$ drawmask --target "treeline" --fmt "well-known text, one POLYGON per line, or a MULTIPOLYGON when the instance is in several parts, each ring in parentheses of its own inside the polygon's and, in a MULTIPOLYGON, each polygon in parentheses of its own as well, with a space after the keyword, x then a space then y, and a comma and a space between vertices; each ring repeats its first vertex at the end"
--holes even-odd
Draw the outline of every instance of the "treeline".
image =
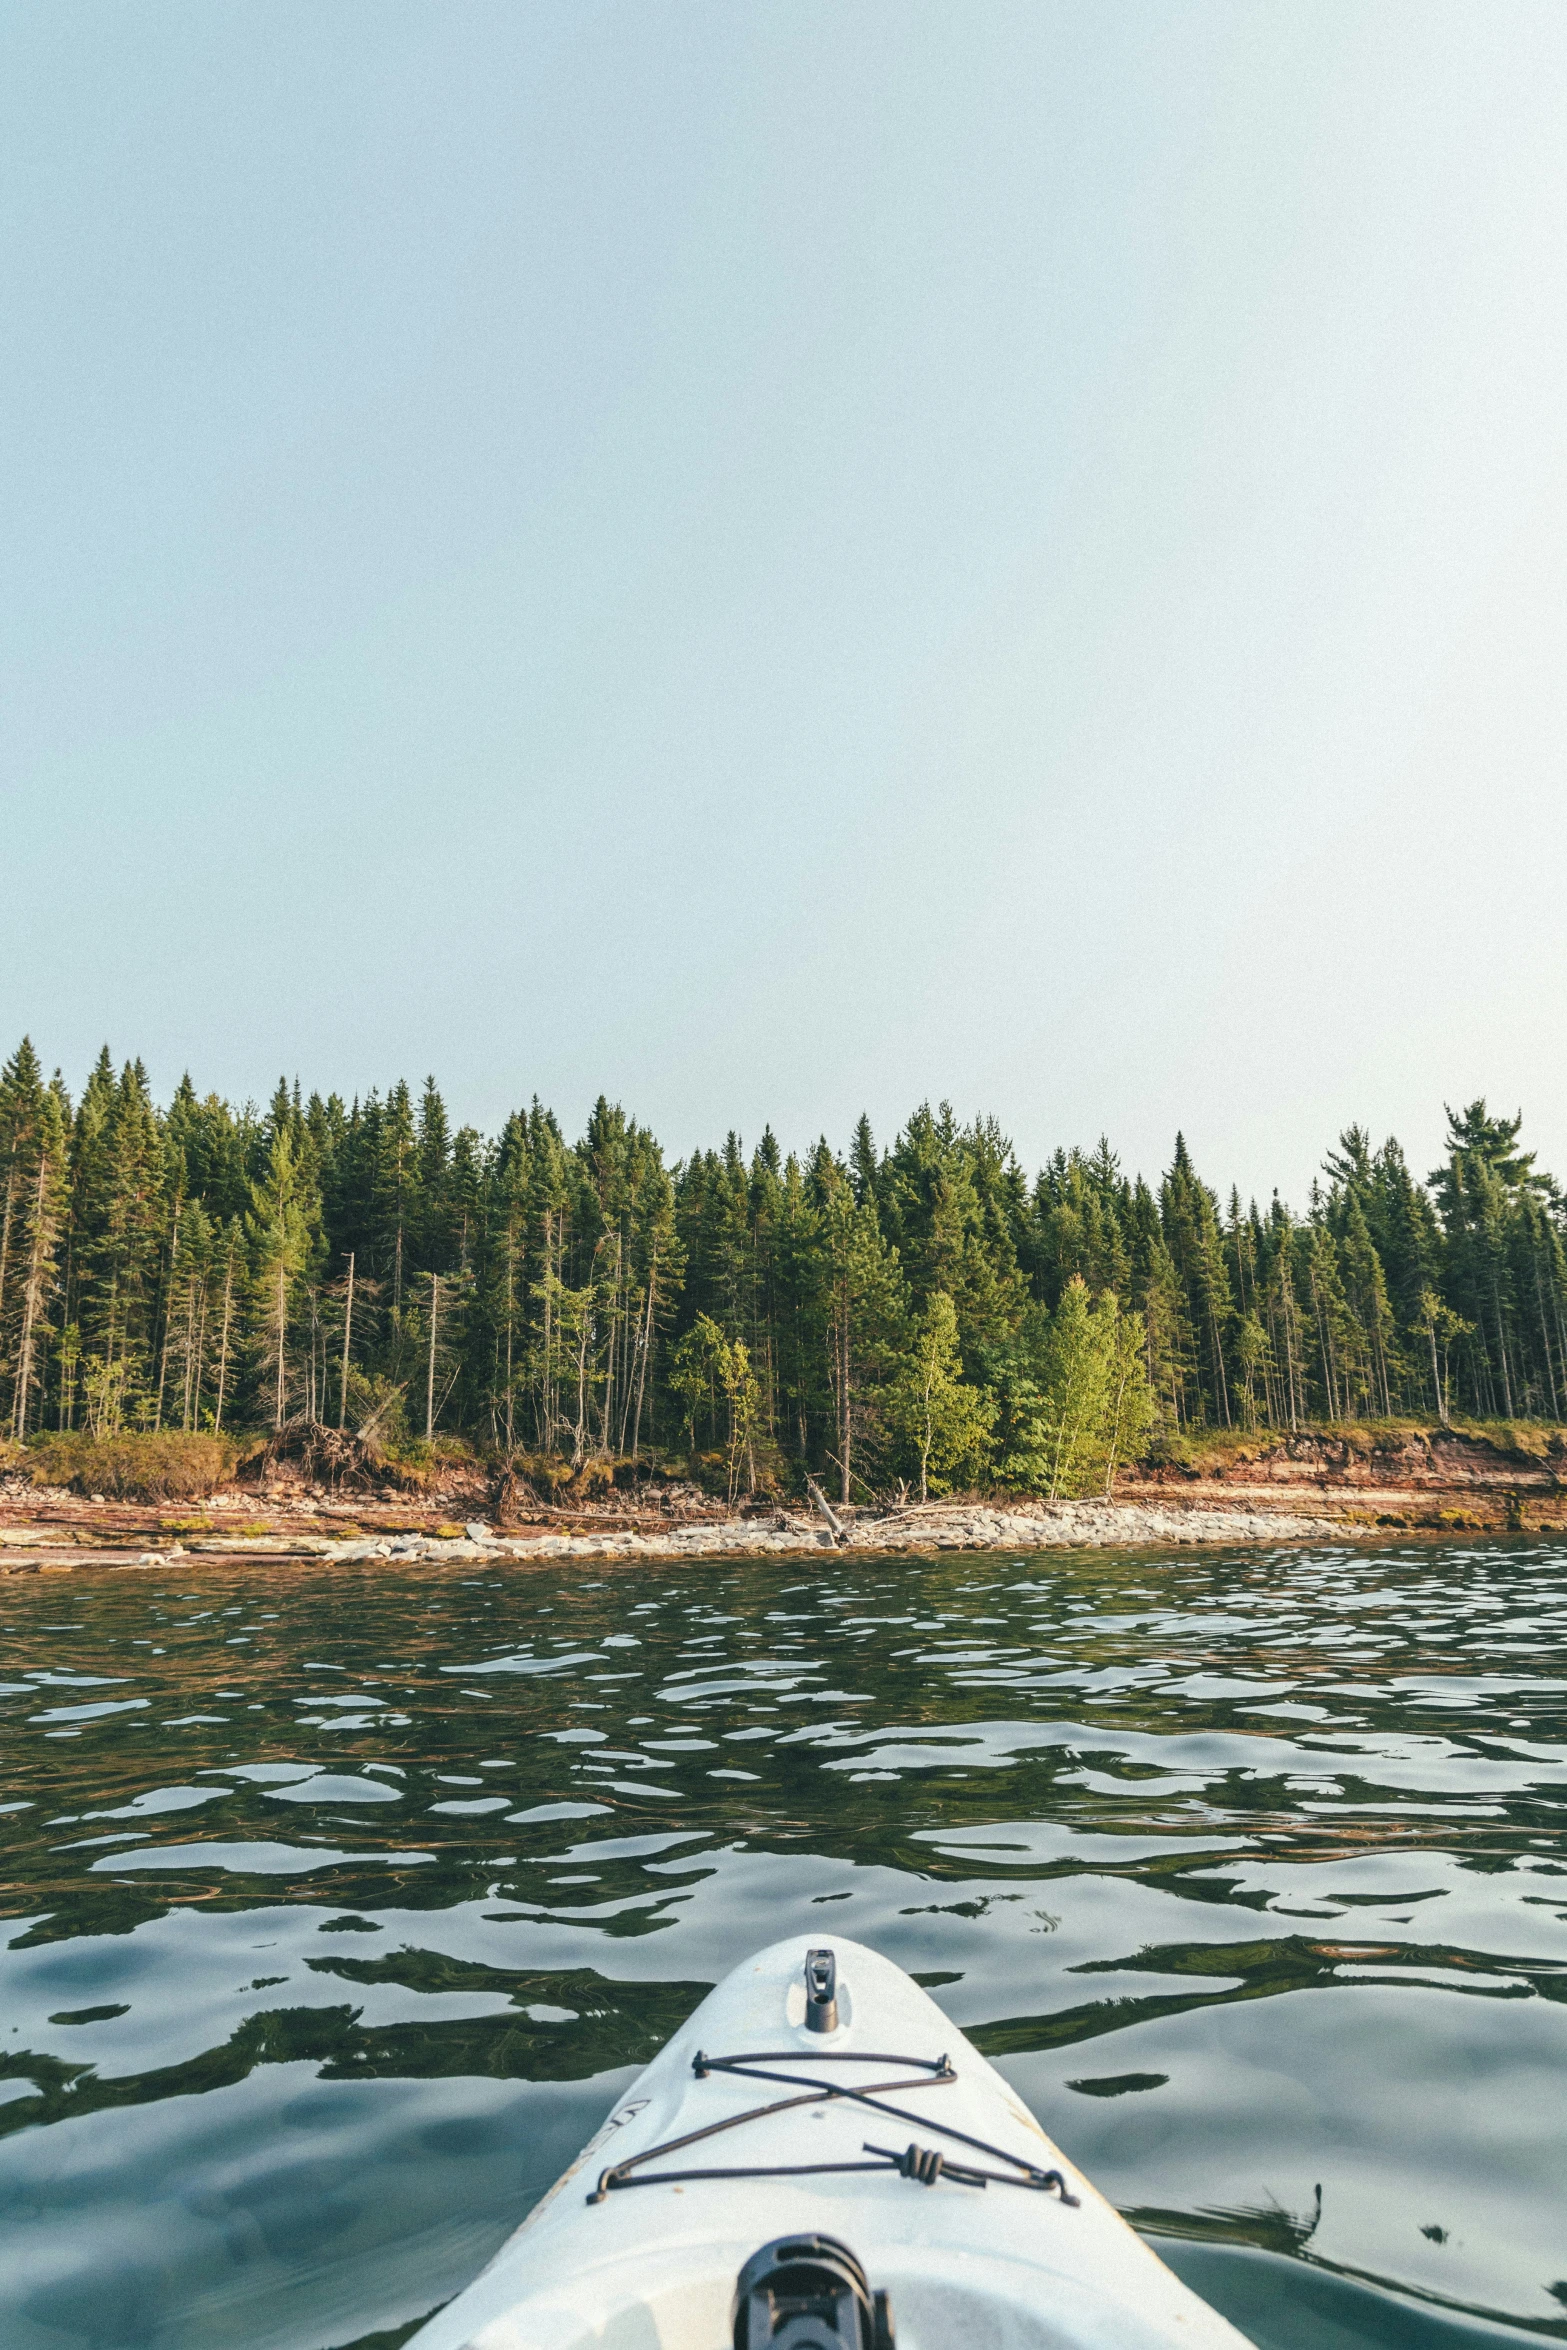
POLYGON ((346 1103, 281 1084, 265 1110, 198 1095, 187 1077, 160 1108, 141 1064, 100 1057, 77 1101, 24 1041, 0 1074, 0 1425, 11 1434, 272 1428, 300 1416, 403 1441, 457 1434, 546 1463, 676 1456, 735 1490, 815 1476, 840 1497, 975 1482, 1058 1492, 1089 1490, 1152 1439, 1218 1427, 1277 1428, 1406 1414, 1560 1419, 1567 1396, 1567 1205, 1518 1140, 1520 1124, 1476 1102, 1450 1118, 1444 1163, 1421 1183, 1398 1146, 1351 1127, 1328 1156, 1304 1213, 1222 1197, 1200 1178, 1180 1137, 1158 1188, 1123 1174, 1110 1147, 1059 1152, 1031 1182, 996 1124, 921 1108, 887 1149, 862 1119, 848 1151, 783 1155, 771 1133, 668 1165, 653 1135, 602 1099, 578 1141, 535 1101, 490 1138, 452 1124, 435 1081, 346 1103))

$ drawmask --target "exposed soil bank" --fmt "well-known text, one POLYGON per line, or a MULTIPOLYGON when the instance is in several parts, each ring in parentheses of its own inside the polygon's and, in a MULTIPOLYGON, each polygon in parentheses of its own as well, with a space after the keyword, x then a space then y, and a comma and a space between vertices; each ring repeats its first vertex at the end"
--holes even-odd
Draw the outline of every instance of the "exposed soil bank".
POLYGON ((1226 1484, 1451 1490, 1502 1487, 1544 1492, 1567 1482, 1567 1446, 1559 1430, 1536 1430, 1537 1443, 1513 1446, 1464 1429, 1370 1428, 1364 1430, 1273 1435, 1215 1437, 1194 1443, 1189 1463, 1138 1463, 1124 1472, 1123 1484, 1186 1485, 1197 1479, 1226 1484))
POLYGON ((1266 1509, 1311 1508, 1344 1524, 1430 1530, 1567 1531, 1567 1445, 1560 1430, 1528 1430, 1510 1444, 1471 1430, 1390 1428, 1214 1439, 1195 1446, 1187 1462, 1136 1464, 1117 1481, 1120 1496, 1179 1496, 1194 1505, 1235 1506, 1243 1492, 1249 1504, 1266 1509))
MULTIPOLYGON (((900 1510, 842 1510, 847 1548, 895 1552, 937 1548, 1036 1548, 1071 1544, 1172 1545, 1339 1539, 1406 1533, 1567 1531, 1567 1442, 1560 1431, 1526 1431, 1514 1445, 1474 1432, 1404 1426, 1271 1437, 1230 1435, 1204 1439, 1184 1462, 1142 1463, 1121 1477, 1114 1500, 1072 1503, 947 1501, 900 1510)), ((478 1464, 453 1471, 434 1494, 334 1490, 285 1463, 259 1483, 235 1485, 199 1503, 138 1504, 0 1479, 0 1573, 63 1566, 250 1557, 365 1561, 392 1556, 450 1560, 701 1556, 817 1550, 835 1539, 821 1519, 800 1508, 754 1502, 735 1510, 687 1485, 647 1485, 591 1503, 549 1508, 530 1493, 524 1521, 496 1524, 491 1482, 478 1464)))

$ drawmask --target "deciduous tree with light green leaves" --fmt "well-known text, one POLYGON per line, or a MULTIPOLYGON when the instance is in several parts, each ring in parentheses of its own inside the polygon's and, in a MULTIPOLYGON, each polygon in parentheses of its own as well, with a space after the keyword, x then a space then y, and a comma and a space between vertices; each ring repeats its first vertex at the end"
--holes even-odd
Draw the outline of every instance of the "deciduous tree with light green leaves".
POLYGON ((722 1396, 727 1424, 727 1495, 732 1501, 740 1489, 742 1465, 750 1487, 755 1485, 755 1440, 762 1394, 744 1340, 727 1338, 711 1318, 703 1313, 677 1347, 671 1374, 672 1385, 685 1402, 688 1442, 694 1454, 697 1423, 704 1401, 713 1407, 722 1396))
POLYGON ((1109 1493, 1119 1464, 1140 1449, 1152 1420, 1153 1406, 1144 1357, 1144 1335, 1138 1315, 1123 1312, 1110 1291, 1094 1301, 1080 1276, 1068 1283, 1047 1331, 1041 1351, 1039 1419, 1044 1492, 1048 1498, 1077 1498, 1100 1490, 1109 1493))
POLYGON ((912 1344, 901 1361, 887 1392, 886 1412, 891 1429, 906 1442, 917 1462, 918 1499, 949 1489, 951 1472, 962 1473, 971 1481, 981 1476, 989 1459, 996 1406, 990 1393, 963 1380, 956 1310, 950 1294, 938 1289, 914 1324, 912 1344))

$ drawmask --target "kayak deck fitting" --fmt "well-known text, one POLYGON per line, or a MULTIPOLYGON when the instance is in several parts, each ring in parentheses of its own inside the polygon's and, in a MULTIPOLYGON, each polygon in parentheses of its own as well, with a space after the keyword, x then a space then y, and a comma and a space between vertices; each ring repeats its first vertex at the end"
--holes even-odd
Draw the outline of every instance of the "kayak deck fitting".
POLYGON ((1014 2092, 906 1973, 871 1949, 839 1938, 830 1950, 796 1937, 758 1953, 720 1983, 633 2084, 594 2138, 477 2279, 413 2336, 408 2350, 894 2350, 1045 2350, 1243 2350, 1244 2337, 1181 2284, 1046 2137, 1014 2092), (733 2167, 704 2157, 734 2151, 733 2167))

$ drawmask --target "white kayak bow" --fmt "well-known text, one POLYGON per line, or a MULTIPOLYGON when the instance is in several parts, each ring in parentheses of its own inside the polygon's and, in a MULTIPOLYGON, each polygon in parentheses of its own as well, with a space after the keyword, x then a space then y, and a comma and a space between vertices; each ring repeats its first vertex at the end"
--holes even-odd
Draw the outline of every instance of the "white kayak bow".
POLYGON ((796 1937, 762 1951, 726 1976, 640 2076, 594 2138, 477 2279, 412 2338, 407 2350, 893 2350, 1066 2350, 1247 2350, 1243 2337, 1181 2283, 1047 2138, 1011 2088, 898 1966, 868 1948, 839 1938, 828 1950, 796 1937))

